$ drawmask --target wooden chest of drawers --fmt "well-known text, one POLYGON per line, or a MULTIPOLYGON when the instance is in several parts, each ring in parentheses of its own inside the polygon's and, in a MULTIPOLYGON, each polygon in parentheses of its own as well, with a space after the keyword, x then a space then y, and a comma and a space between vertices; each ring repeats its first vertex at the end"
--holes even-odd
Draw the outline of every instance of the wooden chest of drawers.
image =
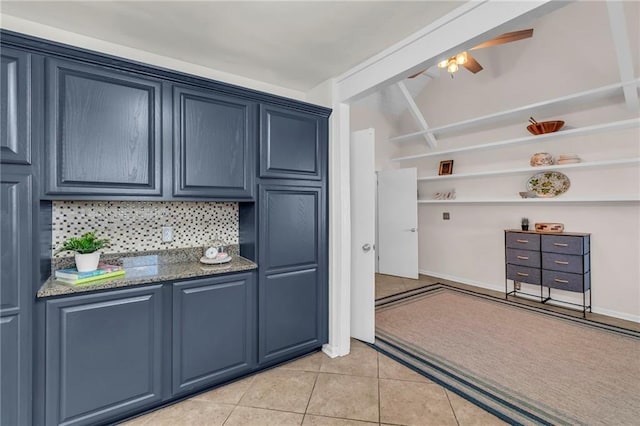
POLYGON ((540 295, 531 295, 539 298, 542 303, 552 300, 563 304, 581 306, 584 317, 591 306, 590 234, 578 233, 558 233, 550 234, 531 231, 505 230, 505 262, 506 266, 505 283, 505 297, 523 295, 528 295, 519 289, 518 283, 526 283, 540 286, 540 295), (583 303, 580 305, 551 298, 551 288, 572 292, 582 293, 583 303), (513 282, 512 290, 509 292, 509 281, 513 282), (544 296, 544 288, 548 294, 544 296), (587 302, 587 292, 589 301, 587 302))

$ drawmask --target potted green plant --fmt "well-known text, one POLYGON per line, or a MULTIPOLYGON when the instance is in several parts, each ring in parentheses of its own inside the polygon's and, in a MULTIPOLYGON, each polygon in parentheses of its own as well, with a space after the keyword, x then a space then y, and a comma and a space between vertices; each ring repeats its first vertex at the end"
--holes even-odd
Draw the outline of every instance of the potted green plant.
POLYGON ((96 237, 95 232, 91 231, 84 234, 79 237, 74 237, 65 241, 62 246, 54 253, 58 253, 66 251, 71 251, 75 252, 75 259, 76 267, 79 272, 87 272, 96 270, 100 259, 100 253, 98 250, 109 245, 109 239, 100 239, 96 237))

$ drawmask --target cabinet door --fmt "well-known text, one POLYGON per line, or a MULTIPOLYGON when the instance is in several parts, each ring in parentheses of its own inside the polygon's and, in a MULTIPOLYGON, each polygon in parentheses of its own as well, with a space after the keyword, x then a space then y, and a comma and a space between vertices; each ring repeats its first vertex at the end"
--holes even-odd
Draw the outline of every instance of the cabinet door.
POLYGON ((318 180, 323 179, 323 170, 326 156, 327 120, 318 116, 280 107, 261 105, 260 109, 261 129, 260 154, 260 178, 272 178, 318 180))
POLYGON ((260 195, 261 201, 259 249, 260 278, 259 291, 259 362, 265 363, 286 358, 320 346, 326 342, 327 318, 327 289, 325 260, 326 235, 323 193, 322 188, 302 187, 262 186, 260 195))
POLYGON ((65 424, 72 425, 96 424, 139 409, 161 400, 162 315, 161 292, 162 286, 157 285, 138 289, 122 290, 99 294, 83 295, 46 301, 46 424, 51 425, 65 424))
POLYGON ((161 85, 157 80, 147 79, 101 67, 53 59, 47 59, 47 99, 46 160, 47 194, 78 195, 161 195, 161 135, 160 127, 161 85))
POLYGON ((233 378, 251 369, 255 364, 253 353, 255 337, 255 289, 252 274, 246 273, 226 277, 210 278, 184 282, 173 284, 173 394, 188 392, 233 378))
POLYGON ((19 342, 21 341, 20 330, 20 325, 21 315, 9 315, 0 317, 0 374, 2 378, 0 382, 0 424, 5 425, 27 425, 25 414, 22 409, 21 405, 21 388, 25 383, 21 383, 20 370, 20 347, 19 342))
POLYGON ((29 125, 31 101, 31 55, 23 51, 3 47, 0 54, 1 63, 0 74, 0 157, 1 163, 31 164, 31 146, 29 125))
POLYGON ((203 89, 197 90, 180 87, 174 87, 174 196, 181 196, 229 199, 247 199, 252 197, 254 192, 253 186, 255 170, 254 161, 254 154, 256 118, 255 103, 245 100, 221 96, 203 89))
POLYGON ((30 174, 10 173, 3 169, 0 185, 0 237, 1 241, 0 296, 0 376, 2 377, 0 392, 0 425, 30 425, 31 377, 31 308, 31 291, 33 284, 31 201, 32 191, 30 174))

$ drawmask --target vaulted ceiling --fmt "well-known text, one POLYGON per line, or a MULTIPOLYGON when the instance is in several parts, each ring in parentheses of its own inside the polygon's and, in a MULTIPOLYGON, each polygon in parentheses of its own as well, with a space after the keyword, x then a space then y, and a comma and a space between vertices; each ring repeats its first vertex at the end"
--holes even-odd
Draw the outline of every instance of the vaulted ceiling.
POLYGON ((287 88, 305 92, 329 78, 336 76, 436 20, 465 2, 459 1, 186 1, 3 1, 0 5, 0 13, 7 15, 198 65, 287 88))

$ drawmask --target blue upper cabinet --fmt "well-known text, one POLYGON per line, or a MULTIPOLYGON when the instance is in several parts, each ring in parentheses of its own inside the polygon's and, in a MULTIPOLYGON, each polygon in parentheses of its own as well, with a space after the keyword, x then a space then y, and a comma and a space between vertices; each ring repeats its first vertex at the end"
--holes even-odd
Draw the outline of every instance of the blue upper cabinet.
POLYGON ((239 98, 226 97, 208 90, 175 86, 173 93, 174 167, 173 196, 200 197, 210 199, 251 199, 254 194, 254 147, 256 143, 256 103, 239 98))
POLYGON ((162 192, 161 177, 161 81, 102 67, 49 58, 46 62, 47 83, 46 102, 45 160, 46 168, 45 195, 92 195, 96 196, 113 195, 159 196, 162 192))
POLYGON ((260 137, 260 178, 269 178, 317 180, 322 180, 324 167, 326 147, 324 141, 327 136, 327 120, 323 117, 291 109, 263 104, 260 109, 260 137))
POLYGON ((30 115, 31 87, 30 83, 31 67, 31 55, 24 51, 3 47, 0 54, 1 61, 0 78, 0 157, 1 163, 31 164, 31 147, 29 123, 30 115))

